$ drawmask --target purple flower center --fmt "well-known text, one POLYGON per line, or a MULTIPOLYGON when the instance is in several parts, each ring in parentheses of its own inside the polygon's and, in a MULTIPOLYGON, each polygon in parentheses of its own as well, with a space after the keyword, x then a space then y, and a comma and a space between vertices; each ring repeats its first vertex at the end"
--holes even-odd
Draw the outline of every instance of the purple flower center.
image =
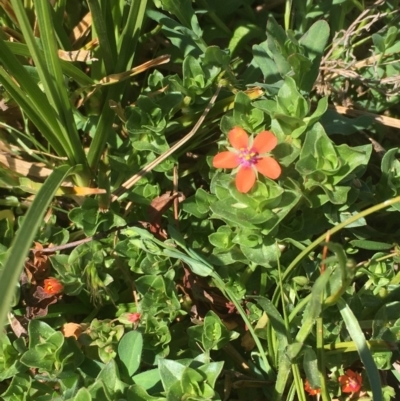
POLYGON ((241 148, 238 153, 239 161, 241 166, 244 167, 250 167, 257 163, 258 159, 258 153, 256 152, 251 148, 241 148))

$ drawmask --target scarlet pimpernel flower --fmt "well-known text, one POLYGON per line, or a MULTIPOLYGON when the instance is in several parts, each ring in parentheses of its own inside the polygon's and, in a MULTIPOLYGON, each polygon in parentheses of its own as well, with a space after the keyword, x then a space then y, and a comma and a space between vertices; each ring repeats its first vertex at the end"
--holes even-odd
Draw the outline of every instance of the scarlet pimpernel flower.
POLYGON ((304 383, 304 388, 307 393, 311 395, 315 395, 320 394, 321 390, 320 388, 313 388, 311 387, 309 382, 307 378, 304 383))
POLYGON ((338 380, 341 386, 343 394, 344 393, 355 393, 359 391, 360 391, 362 384, 362 377, 359 373, 355 372, 350 369, 346 370, 345 374, 340 376, 338 380))
POLYGON ((50 278, 44 280, 44 285, 43 289, 46 294, 51 295, 58 294, 62 292, 64 288, 60 281, 55 278, 50 278))
POLYGON ((228 134, 228 139, 232 147, 229 151, 224 151, 217 154, 213 159, 213 167, 218 168, 237 169, 237 173, 235 183, 239 192, 245 193, 249 192, 254 185, 257 177, 258 172, 271 179, 277 179, 281 173, 281 168, 278 162, 269 155, 269 152, 275 148, 277 144, 277 138, 271 131, 263 131, 256 135, 254 139, 250 138, 244 129, 235 126, 228 134))

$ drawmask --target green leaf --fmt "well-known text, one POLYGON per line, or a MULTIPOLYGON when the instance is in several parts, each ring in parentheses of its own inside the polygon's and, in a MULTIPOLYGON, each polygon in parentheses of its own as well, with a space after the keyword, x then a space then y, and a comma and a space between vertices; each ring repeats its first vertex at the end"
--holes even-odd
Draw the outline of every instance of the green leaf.
POLYGON ((26 401, 32 387, 32 378, 27 374, 18 374, 14 376, 8 388, 1 396, 5 401, 19 401, 21 400, 26 401))
POLYGON ((284 30, 277 22, 273 17, 269 17, 267 24, 267 40, 268 50, 275 63, 276 66, 281 76, 284 77, 291 71, 291 67, 286 58, 286 54, 284 54, 285 48, 285 44, 287 40, 287 36, 284 30))
MULTIPOLYGON (((202 34, 198 21, 190 0, 160 0, 163 8, 165 10, 176 16, 183 26, 192 30, 198 38, 201 38, 202 34)), ((201 49, 205 52, 205 47, 201 49)))
MULTIPOLYGON (((257 296, 251 298, 254 298, 264 311, 268 317, 268 324, 272 325, 274 335, 275 335, 278 341, 278 345, 275 351, 276 351, 275 360, 280 360, 280 357, 288 345, 288 341, 287 332, 283 318, 279 312, 270 300, 264 297, 257 296)), ((256 329, 257 334, 261 329, 256 329)), ((265 337, 264 332, 261 338, 265 337)), ((266 329, 262 329, 263 331, 266 329)))
MULTIPOLYGON (((159 383, 161 386, 161 381, 160 374, 158 369, 150 369, 152 370, 145 371, 138 374, 132 377, 133 382, 140 386, 144 389, 147 390, 157 388, 159 383)), ((160 390, 161 392, 162 388, 162 386, 160 390)))
POLYGON ((233 245, 232 242, 231 238, 232 234, 230 229, 226 230, 227 226, 223 226, 224 230, 221 230, 221 226, 218 230, 218 232, 210 234, 208 237, 210 242, 214 247, 222 249, 228 249, 233 245))
POLYGON ((326 111, 328 107, 328 98, 326 97, 322 97, 318 102, 317 107, 311 116, 309 117, 304 118, 304 121, 307 122, 307 125, 310 126, 318 121, 321 117, 326 111))
POLYGON ((207 379, 207 384, 213 388, 215 388, 215 385, 218 378, 222 370, 224 364, 223 360, 219 362, 213 362, 205 364, 204 365, 199 367, 198 370, 205 374, 207 379))
POLYGON ((246 44, 252 41, 252 39, 257 38, 264 34, 258 26, 247 21, 241 21, 234 30, 231 36, 228 46, 230 53, 233 57, 238 55, 243 48, 244 48, 246 44))
POLYGON ((320 372, 318 367, 318 363, 317 356, 314 350, 310 347, 305 347, 304 353, 303 366, 307 378, 310 384, 311 388, 321 388, 321 377, 320 372))
POLYGON ((183 373, 181 378, 180 385, 185 395, 202 395, 202 390, 198 384, 204 381, 204 377, 194 369, 190 368, 191 367, 186 367, 183 373))
POLYGON ((257 128, 261 125, 264 119, 263 113, 259 110, 253 107, 249 98, 245 93, 240 91, 235 97, 234 104, 233 115, 234 125, 242 127, 248 132, 257 132, 257 128))
POLYGON ((78 392, 73 399, 73 401, 92 401, 92 398, 89 392, 86 388, 80 388, 78 392))
POLYGON ((194 259, 187 256, 181 252, 176 251, 168 249, 165 249, 163 253, 167 256, 175 258, 184 262, 188 264, 192 271, 196 274, 203 277, 207 277, 212 275, 212 269, 208 266, 194 259))
POLYGON ((321 20, 314 23, 306 33, 300 38, 299 43, 307 50, 306 55, 312 60, 322 56, 329 37, 330 30, 327 21, 321 20))
POLYGON ((374 45, 378 50, 380 53, 384 53, 385 51, 386 46, 385 44, 385 40, 382 36, 377 33, 373 33, 375 34, 372 34, 372 40, 374 45))
POLYGON ((174 20, 159 12, 155 10, 148 9, 146 12, 147 16, 157 22, 162 26, 162 30, 166 37, 170 40, 173 45, 179 49, 184 57, 190 54, 196 56, 200 56, 201 52, 197 43, 196 42, 197 37, 192 30, 186 28, 174 20))
POLYGON ((127 399, 129 400, 142 401, 166 401, 166 398, 162 397, 156 397, 150 396, 144 388, 139 385, 136 384, 132 386, 127 390, 127 399))
MULTIPOLYGON (((128 386, 120 380, 118 368, 116 362, 112 359, 104 366, 99 374, 95 380, 102 381, 107 389, 109 394, 116 396, 124 393, 125 389, 128 386)), ((121 340, 122 341, 123 337, 121 340)), ((120 347, 120 342, 119 345, 120 347)))
POLYGON ((92 398, 96 401, 113 401, 113 399, 108 396, 108 392, 105 385, 103 381, 99 380, 96 380, 89 388, 88 386, 88 390, 92 398))
POLYGON ((353 247, 370 250, 374 250, 378 251, 383 250, 387 250, 392 249, 394 245, 392 244, 375 241, 363 240, 354 240, 350 241, 350 243, 353 247))
POLYGON ((276 254, 279 252, 274 241, 264 238, 263 243, 254 247, 250 248, 243 245, 240 246, 240 248, 247 259, 252 262, 260 265, 265 267, 269 267, 276 266, 277 261, 279 256, 276 254))
POLYGON ((259 44, 253 46, 252 51, 255 61, 260 69, 263 75, 265 83, 270 84, 275 83, 281 79, 278 68, 277 68, 276 64, 269 54, 268 46, 266 41, 259 44))
POLYGON ((165 390, 169 389, 171 387, 176 383, 181 381, 184 372, 186 368, 184 365, 176 361, 172 360, 165 359, 161 359, 159 362, 159 370, 162 382, 165 390))
POLYGON ((362 130, 368 129, 372 125, 373 121, 372 117, 367 115, 362 115, 358 117, 351 119, 340 114, 334 110, 328 109, 321 117, 320 121, 329 136, 333 134, 346 135, 351 135, 362 130))
POLYGON ((311 294, 311 298, 307 305, 303 315, 302 323, 301 327, 296 336, 296 341, 299 343, 304 343, 306 340, 322 310, 322 305, 321 298, 327 284, 331 276, 332 272, 331 268, 327 268, 327 270, 318 277, 312 288, 311 294))
POLYGON ((143 339, 142 334, 136 331, 132 331, 125 334, 122 338, 118 346, 118 355, 122 363, 126 369, 130 377, 136 372, 140 365, 142 351, 143 345, 143 339))
POLYGON ((284 83, 280 89, 278 93, 277 100, 277 107, 276 112, 300 119, 303 119, 307 114, 309 110, 308 104, 304 97, 300 94, 297 88, 296 83, 292 77, 286 77, 284 83))
POLYGON ((312 66, 310 70, 303 75, 300 85, 300 89, 306 92, 310 92, 319 74, 319 65, 329 38, 330 31, 328 23, 322 19, 313 24, 307 32, 300 38, 299 43, 305 50, 305 56, 312 61, 312 66))
POLYGON ((286 348, 285 353, 287 357, 291 363, 295 363, 296 359, 302 352, 304 348, 304 344, 299 342, 295 342, 288 344, 288 346, 286 348))
POLYGON ((54 329, 46 323, 39 320, 31 320, 28 327, 29 339, 30 340, 29 345, 30 348, 34 348, 35 346, 47 341, 50 337, 56 333, 54 329))
POLYGON ((217 315, 212 311, 210 311, 206 314, 202 328, 202 343, 206 352, 212 349, 217 350, 222 348, 231 340, 231 336, 225 326, 217 315))
POLYGON ((31 246, 38 229, 42 223, 46 210, 58 188, 71 172, 72 168, 64 165, 55 169, 47 179, 35 197, 18 231, 8 252, 8 255, 0 272, 0 294, 1 299, 0 314, 0 326, 4 323, 5 319, 13 298, 14 292, 14 284, 17 283, 24 265, 26 256, 31 246))

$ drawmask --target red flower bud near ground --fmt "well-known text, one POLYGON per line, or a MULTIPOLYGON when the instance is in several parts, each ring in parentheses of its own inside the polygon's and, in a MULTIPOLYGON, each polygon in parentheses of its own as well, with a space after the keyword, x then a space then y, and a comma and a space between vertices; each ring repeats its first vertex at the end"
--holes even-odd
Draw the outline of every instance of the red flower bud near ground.
POLYGON ((55 278, 50 278, 52 277, 49 278, 44 280, 44 286, 43 288, 45 293, 49 295, 51 295, 58 294, 62 292, 64 288, 62 284, 55 278))
POLYGON ((272 132, 267 131, 263 131, 256 135, 254 141, 249 139, 248 134, 241 128, 235 126, 228 134, 228 139, 233 148, 232 150, 218 153, 213 160, 213 166, 216 168, 223 168, 234 169, 238 168, 235 183, 239 192, 245 193, 249 192, 256 182, 258 172, 271 179, 277 179, 281 174, 281 168, 277 161, 267 154, 277 146, 277 139, 272 132))
POLYGON ((137 313, 130 313, 128 317, 128 320, 133 323, 134 323, 140 320, 141 316, 141 313, 135 312, 137 313))
POLYGON ((345 374, 340 376, 338 379, 339 382, 342 387, 342 392, 345 393, 354 393, 360 391, 362 384, 362 378, 360 374, 351 370, 352 369, 347 369, 349 370, 346 370, 345 374))
POLYGON ((315 395, 320 394, 321 390, 320 388, 311 388, 310 384, 307 378, 304 383, 304 388, 307 393, 311 395, 315 395))

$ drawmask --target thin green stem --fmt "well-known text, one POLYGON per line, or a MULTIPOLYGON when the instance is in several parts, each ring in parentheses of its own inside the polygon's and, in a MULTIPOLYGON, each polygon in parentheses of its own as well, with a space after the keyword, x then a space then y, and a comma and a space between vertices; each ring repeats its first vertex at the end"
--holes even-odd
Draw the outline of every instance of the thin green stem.
MULTIPOLYGON (((362 218, 381 210, 391 206, 396 203, 400 202, 400 195, 394 198, 373 206, 357 214, 352 216, 343 222, 334 227, 329 230, 331 235, 331 236, 338 232, 349 225, 362 218)), ((290 264, 283 274, 282 279, 284 281, 288 278, 300 261, 304 258, 313 250, 320 244, 325 241, 326 237, 326 233, 323 233, 314 241, 301 252, 290 264)), ((276 305, 279 298, 280 287, 278 285, 272 298, 272 302, 276 305)))
MULTIPOLYGON (((318 358, 318 362, 321 380, 321 393, 323 401, 331 401, 327 387, 326 376, 325 374, 326 370, 326 356, 324 348, 324 335, 323 320, 321 316, 316 322, 316 345, 318 358)), ((321 302, 323 301, 321 298, 321 302)))
POLYGON ((306 401, 306 395, 304 390, 303 381, 302 381, 299 367, 297 363, 293 363, 295 364, 292 364, 292 369, 296 391, 298 398, 299 401, 306 401))
POLYGON ((358 8, 359 11, 363 12, 365 7, 361 4, 360 3, 359 1, 355 0, 351 0, 351 1, 354 5, 357 9, 358 8))
POLYGON ((299 301, 296 305, 292 311, 289 316, 289 322, 290 322, 299 314, 302 309, 304 309, 309 302, 312 294, 310 293, 304 298, 299 301))
MULTIPOLYGON (((357 352, 357 347, 353 341, 346 342, 334 343, 324 345, 324 350, 326 350, 328 355, 340 353, 357 352)), ((370 340, 366 342, 369 350, 377 352, 382 351, 393 351, 393 346, 385 341, 381 340, 370 340)))
POLYGON ((217 285, 220 290, 225 293, 228 298, 235 306, 239 312, 249 331, 252 336, 260 355, 262 362, 263 362, 265 371, 268 372, 270 366, 266 357, 266 354, 259 338, 256 334, 254 329, 250 322, 246 313, 239 302, 238 302, 234 293, 228 288, 226 286, 224 282, 220 276, 214 271, 212 275, 213 279, 217 285))
POLYGON ((293 0, 286 0, 285 5, 284 21, 285 31, 288 31, 290 28, 290 22, 291 14, 292 10, 293 0))

